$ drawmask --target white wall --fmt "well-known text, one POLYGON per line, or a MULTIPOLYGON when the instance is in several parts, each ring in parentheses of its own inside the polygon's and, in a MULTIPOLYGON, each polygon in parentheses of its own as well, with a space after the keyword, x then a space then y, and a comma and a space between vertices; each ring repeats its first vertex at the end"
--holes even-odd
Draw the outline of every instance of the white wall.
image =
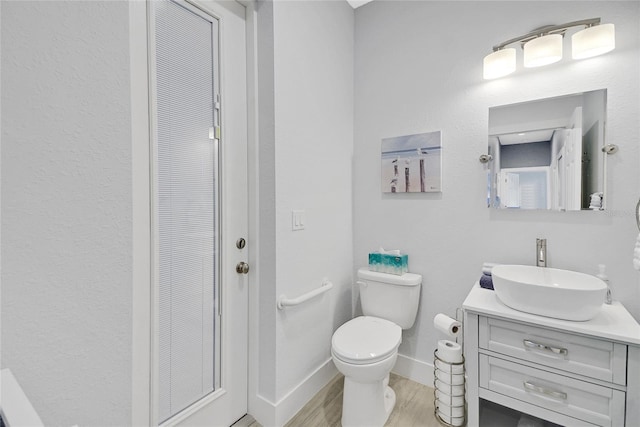
POLYGON ((453 315, 480 274, 482 261, 533 264, 536 237, 548 238, 549 265, 596 274, 598 263, 606 263, 615 299, 621 300, 636 318, 640 320, 639 278, 632 266, 632 253, 637 232, 633 210, 640 194, 639 139, 640 90, 639 43, 640 2, 544 2, 513 2, 375 1, 356 10, 354 193, 354 268, 366 264, 368 252, 380 246, 403 249, 409 256, 409 270, 424 276, 420 310, 415 327, 406 332, 399 353, 425 363, 432 363, 436 340, 442 337, 433 330, 432 319, 438 311, 453 315), (486 169, 477 158, 487 150, 488 107, 603 88, 608 88, 607 141, 619 145, 619 153, 609 158, 608 212, 532 212, 487 210, 486 205, 486 169), (572 61, 568 52, 560 63, 537 69, 523 70, 521 64, 514 75, 493 81, 482 80, 482 60, 492 46, 546 24, 560 23, 595 17, 615 24, 617 49, 606 55, 582 61, 572 61), (439 130, 443 136, 443 192, 439 194, 383 194, 379 188, 381 138, 439 130))
POLYGON ((330 357, 329 345, 332 333, 351 313, 352 253, 352 188, 353 92, 353 10, 344 2, 275 2, 275 55, 276 215, 277 293, 294 297, 321 285, 322 277, 328 277, 336 286, 327 297, 319 299, 299 308, 279 312, 277 319, 277 345, 278 357, 276 394, 279 399, 305 377, 330 357), (291 231, 291 209, 301 209, 306 211, 306 230, 291 231))
MULTIPOLYGON (((258 2, 258 35, 260 134, 258 199, 260 212, 259 273, 259 306, 258 393, 276 409, 278 423, 295 414, 294 408, 313 395, 335 373, 330 357, 330 342, 333 331, 351 317, 352 254, 353 39, 354 11, 346 2, 311 1, 307 2, 258 2), (335 284, 330 292, 301 306, 280 311, 276 309, 276 298, 283 294, 293 298, 320 286, 325 276, 335 284), (291 213, 293 209, 306 211, 306 230, 291 231, 291 213)), ((257 419, 270 426, 270 419, 257 419)))
POLYGON ((253 220, 249 222, 255 232, 251 234, 256 236, 257 242, 251 242, 256 249, 250 252, 256 267, 255 274, 248 277, 252 282, 250 293, 250 316, 255 316, 250 326, 254 335, 249 341, 251 355, 249 380, 250 384, 249 399, 250 413, 259 419, 261 411, 257 407, 264 398, 268 407, 275 402, 276 372, 276 311, 274 305, 277 299, 276 274, 276 254, 275 250, 276 228, 275 116, 274 99, 274 37, 273 2, 269 1, 255 2, 256 45, 258 108, 258 140, 256 146, 252 146, 254 170, 257 177, 250 182, 257 188, 255 198, 257 206, 250 208, 253 220))
POLYGON ((46 425, 129 425, 131 417, 131 295, 132 291, 131 152, 129 89, 128 6, 126 2, 2 2, 2 154, 2 366, 12 370, 46 425))

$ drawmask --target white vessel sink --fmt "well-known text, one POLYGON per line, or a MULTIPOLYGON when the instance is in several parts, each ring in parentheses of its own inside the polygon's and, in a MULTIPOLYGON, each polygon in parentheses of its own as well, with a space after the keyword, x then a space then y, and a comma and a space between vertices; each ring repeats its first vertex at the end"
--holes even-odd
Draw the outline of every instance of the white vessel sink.
POLYGON ((519 265, 497 265, 492 270, 493 285, 498 298, 506 305, 517 310, 538 315, 573 321, 584 321, 589 320, 596 316, 605 300, 607 288, 606 283, 594 276, 571 271, 551 268, 519 265))

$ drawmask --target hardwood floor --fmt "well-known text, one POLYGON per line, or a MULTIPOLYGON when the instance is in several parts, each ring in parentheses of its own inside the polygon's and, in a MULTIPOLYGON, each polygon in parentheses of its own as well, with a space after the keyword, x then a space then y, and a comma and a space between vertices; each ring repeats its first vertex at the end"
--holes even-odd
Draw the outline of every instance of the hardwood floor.
MULTIPOLYGON (((433 389, 400 376, 391 373, 389 385, 394 389, 397 399, 395 407, 384 427, 437 427, 441 426, 434 416, 434 409, 433 405, 434 395, 433 389)), ((343 381, 343 375, 338 375, 296 414, 292 420, 287 423, 285 427, 339 427, 342 413, 343 381)), ((254 421, 248 427, 263 427, 254 421)))

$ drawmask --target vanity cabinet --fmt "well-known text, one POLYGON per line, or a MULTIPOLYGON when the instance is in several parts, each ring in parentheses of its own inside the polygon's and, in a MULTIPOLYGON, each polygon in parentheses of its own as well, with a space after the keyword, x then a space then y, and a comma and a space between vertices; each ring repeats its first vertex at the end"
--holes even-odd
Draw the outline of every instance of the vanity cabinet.
POLYGON ((467 379, 468 426, 479 426, 481 399, 564 426, 640 427, 640 326, 620 303, 605 306, 595 318, 586 322, 574 322, 548 318, 517 311, 502 304, 493 291, 475 285, 464 303, 464 348, 467 379))

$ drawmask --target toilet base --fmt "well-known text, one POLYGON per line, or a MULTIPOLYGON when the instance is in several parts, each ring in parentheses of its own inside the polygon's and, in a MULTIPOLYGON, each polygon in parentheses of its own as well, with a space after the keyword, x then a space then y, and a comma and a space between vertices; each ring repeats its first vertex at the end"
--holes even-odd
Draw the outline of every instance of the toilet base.
POLYGON ((385 423, 393 410, 395 406, 396 400, 396 396, 395 392, 391 387, 387 386, 385 392, 385 410, 387 414, 385 419, 385 423))
POLYGON ((396 395, 393 389, 388 386, 389 375, 378 381, 364 383, 355 381, 346 377, 344 383, 342 421, 342 427, 382 427, 388 419, 396 403, 396 395))

